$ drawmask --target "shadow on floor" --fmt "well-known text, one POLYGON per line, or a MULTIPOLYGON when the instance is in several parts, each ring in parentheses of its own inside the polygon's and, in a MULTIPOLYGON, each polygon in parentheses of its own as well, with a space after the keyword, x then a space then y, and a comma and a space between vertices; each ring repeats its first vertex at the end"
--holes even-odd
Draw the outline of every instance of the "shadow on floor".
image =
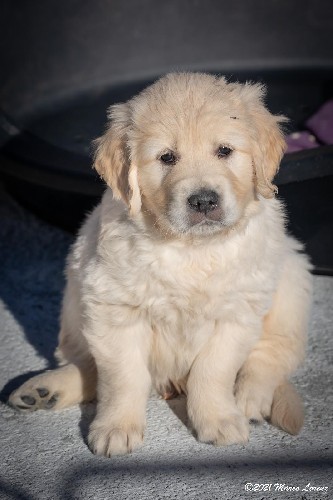
MULTIPOLYGON (((0 298, 9 312, 19 324, 24 332, 25 338, 34 348, 37 354, 47 360, 47 368, 51 368, 56 364, 53 355, 56 347, 59 325, 59 319, 63 289, 65 284, 64 274, 65 260, 74 237, 67 233, 40 221, 17 204, 0 187, 0 298)), ((8 382, 0 394, 2 398, 36 372, 21 375, 8 382)))

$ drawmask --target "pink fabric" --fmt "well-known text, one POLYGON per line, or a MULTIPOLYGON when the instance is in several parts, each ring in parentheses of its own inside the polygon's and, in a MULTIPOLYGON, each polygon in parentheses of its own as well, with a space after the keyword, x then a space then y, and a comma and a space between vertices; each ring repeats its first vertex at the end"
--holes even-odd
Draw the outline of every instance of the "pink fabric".
POLYGON ((308 119, 306 123, 306 127, 324 144, 333 144, 333 99, 325 103, 313 116, 308 119))
POLYGON ((308 149, 312 149, 320 146, 319 145, 315 137, 307 131, 301 131, 299 132, 295 132, 286 137, 287 149, 286 153, 290 153, 298 151, 308 149))
POLYGON ((326 145, 333 144, 333 100, 330 100, 320 107, 318 111, 306 121, 305 126, 307 130, 295 132, 286 137, 287 147, 286 153, 290 153, 302 150, 320 147, 321 143, 326 145))

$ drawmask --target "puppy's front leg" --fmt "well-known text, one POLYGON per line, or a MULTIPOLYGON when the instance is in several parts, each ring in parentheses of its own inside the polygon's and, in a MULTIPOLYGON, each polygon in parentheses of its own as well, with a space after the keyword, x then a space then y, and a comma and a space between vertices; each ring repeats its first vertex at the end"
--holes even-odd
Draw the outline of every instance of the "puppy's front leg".
POLYGON ((96 362, 98 375, 97 388, 97 414, 91 426, 88 438, 89 445, 94 453, 109 456, 129 453, 142 444, 146 418, 146 405, 150 389, 151 380, 147 365, 149 333, 140 322, 124 327, 111 326, 99 323, 93 325, 93 331, 89 331, 86 335, 96 362))
POLYGON ((187 383, 188 399, 188 413, 200 441, 221 445, 247 442, 249 435, 249 428, 247 420, 237 407, 233 393, 234 386, 237 373, 244 362, 252 346, 259 334, 255 327, 253 331, 235 323, 222 324, 217 322, 216 332, 197 357, 192 366, 187 383))

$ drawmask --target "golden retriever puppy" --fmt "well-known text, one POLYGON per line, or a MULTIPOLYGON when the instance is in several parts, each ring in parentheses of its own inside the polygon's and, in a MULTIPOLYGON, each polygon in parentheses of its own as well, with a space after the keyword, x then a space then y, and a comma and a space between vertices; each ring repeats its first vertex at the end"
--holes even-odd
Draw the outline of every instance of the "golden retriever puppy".
POLYGON ((247 442, 249 435, 249 419, 268 420, 290 433, 298 433, 303 423, 302 402, 288 379, 303 358, 311 293, 310 266, 300 244, 286 234, 283 208, 274 195, 276 188, 271 184, 286 146, 279 125, 283 118, 269 113, 263 103, 264 88, 260 85, 229 83, 223 78, 197 73, 167 75, 126 103, 110 107, 110 127, 97 142, 95 167, 109 186, 100 204, 86 220, 71 251, 67 267, 67 286, 64 298, 58 351, 59 367, 30 379, 11 395, 10 403, 21 410, 58 409, 97 397, 97 414, 89 432, 89 444, 95 453, 109 456, 129 452, 141 445, 145 427, 146 402, 152 386, 165 397, 183 391, 187 396, 188 415, 199 440, 220 445, 247 442))

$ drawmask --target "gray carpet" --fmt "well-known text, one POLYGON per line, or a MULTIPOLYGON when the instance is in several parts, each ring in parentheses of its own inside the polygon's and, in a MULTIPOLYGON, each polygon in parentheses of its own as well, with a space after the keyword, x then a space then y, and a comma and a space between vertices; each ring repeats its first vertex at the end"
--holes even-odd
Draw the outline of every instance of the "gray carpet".
POLYGON ((332 345, 332 302, 333 278, 315 276, 315 296, 310 328, 309 348, 306 362, 295 376, 295 381, 305 400, 306 408, 306 420, 304 429, 298 437, 292 437, 266 424, 252 427, 250 442, 245 446, 234 445, 225 449, 198 443, 187 428, 184 398, 166 402, 151 396, 148 407, 148 424, 144 447, 129 456, 110 459, 93 456, 86 445, 87 431, 94 414, 94 404, 52 413, 42 411, 27 415, 18 413, 5 404, 8 394, 31 374, 53 365, 52 354, 56 344, 61 292, 64 284, 63 271, 65 257, 72 240, 70 235, 40 221, 19 206, 0 190, 0 382, 1 389, 0 426, 0 499, 98 499, 210 499, 306 499, 333 498, 332 469, 332 345), (246 483, 252 483, 247 488, 251 490, 255 484, 271 483, 270 491, 245 491, 246 483), (328 492, 310 491, 310 487, 328 487, 328 492), (292 486, 297 491, 287 491, 292 486))

